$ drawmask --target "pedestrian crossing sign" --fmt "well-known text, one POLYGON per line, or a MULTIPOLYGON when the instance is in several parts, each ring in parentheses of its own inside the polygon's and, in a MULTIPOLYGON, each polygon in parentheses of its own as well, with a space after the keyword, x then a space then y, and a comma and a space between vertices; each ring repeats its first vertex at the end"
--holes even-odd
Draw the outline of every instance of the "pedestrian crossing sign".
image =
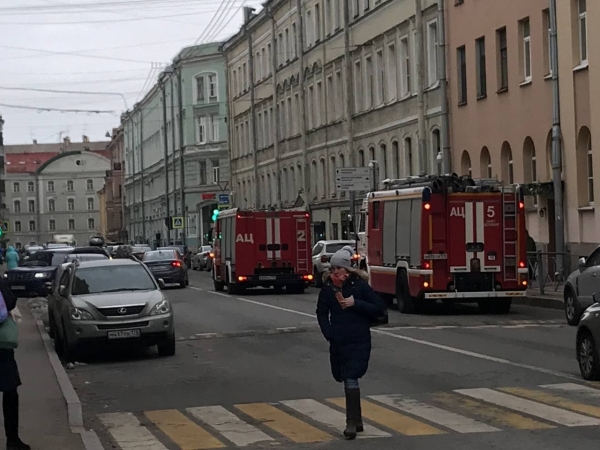
POLYGON ((172 217, 172 229, 183 229, 184 227, 184 222, 183 217, 172 217))

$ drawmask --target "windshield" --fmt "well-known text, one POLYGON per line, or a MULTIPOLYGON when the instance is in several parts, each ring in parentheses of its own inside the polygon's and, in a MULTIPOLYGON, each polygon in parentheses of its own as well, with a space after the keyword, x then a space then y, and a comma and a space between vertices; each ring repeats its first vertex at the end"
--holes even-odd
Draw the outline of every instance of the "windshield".
POLYGON ((351 244, 347 243, 336 243, 334 244, 328 244, 327 243, 325 252, 328 253, 334 253, 346 246, 351 244))
POLYGON ((108 258, 107 256, 99 254, 71 254, 66 256, 64 262, 71 262, 75 260, 82 262, 88 261, 107 260, 108 258))
POLYGON ((150 261, 171 260, 177 259, 175 251, 171 250, 161 250, 157 251, 153 251, 145 253, 143 259, 144 262, 150 261))
POLYGON ((150 247, 146 246, 135 246, 132 248, 133 252, 134 252, 138 253, 151 251, 152 250, 150 247))
POLYGON ((76 272, 73 284, 72 295, 96 294, 106 292, 149 290, 155 290, 156 287, 151 277, 143 267, 138 265, 130 266, 116 265, 108 266, 98 267, 79 268, 76 272))

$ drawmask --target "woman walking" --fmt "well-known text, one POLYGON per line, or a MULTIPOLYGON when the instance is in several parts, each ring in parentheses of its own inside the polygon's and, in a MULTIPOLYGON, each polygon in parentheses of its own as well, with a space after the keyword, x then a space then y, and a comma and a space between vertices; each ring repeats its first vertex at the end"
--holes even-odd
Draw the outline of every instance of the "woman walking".
MULTIPOLYGON (((7 450, 29 450, 32 448, 23 442, 19 436, 19 399, 17 389, 21 384, 20 378, 16 361, 14 355, 14 350, 0 348, 0 390, 3 394, 3 400, 2 404, 3 408, 4 425, 6 438, 6 446, 7 450)), ((17 300, 13 293, 4 281, 0 278, 0 290, 8 311, 12 311, 16 306, 17 300)), ((5 320, 13 320, 10 317, 5 320)))
POLYGON ((319 324, 324 337, 330 344, 330 360, 332 375, 336 381, 344 383, 346 406, 346 428, 343 435, 348 439, 355 439, 358 432, 363 432, 363 426, 360 399, 360 389, 358 380, 367 372, 371 349, 371 341, 370 326, 387 321, 387 313, 384 303, 365 280, 368 278, 367 274, 352 267, 353 248, 346 246, 334 254, 330 259, 331 267, 330 272, 326 272, 323 277, 324 285, 320 292, 316 311, 319 324))

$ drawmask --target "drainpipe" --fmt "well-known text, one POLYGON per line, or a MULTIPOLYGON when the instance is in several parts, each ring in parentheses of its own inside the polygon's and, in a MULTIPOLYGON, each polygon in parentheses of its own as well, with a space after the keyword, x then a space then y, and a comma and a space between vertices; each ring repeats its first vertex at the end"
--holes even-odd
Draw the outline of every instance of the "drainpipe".
POLYGON ((185 149, 184 141, 183 118, 183 107, 182 100, 183 96, 182 89, 183 91, 182 82, 182 67, 181 65, 177 68, 178 76, 178 81, 179 87, 178 92, 178 96, 180 123, 179 131, 180 139, 180 147, 179 151, 180 155, 180 180, 181 214, 183 218, 183 223, 184 227, 182 233, 182 242, 184 249, 187 244, 187 214, 185 206, 185 182, 184 159, 184 147, 185 149))
MULTIPOLYGON (((254 62, 253 51, 252 32, 248 29, 248 25, 251 19, 251 12, 252 8, 245 7, 245 19, 244 26, 246 35, 247 33, 248 49, 248 74, 247 72, 250 94, 251 134, 251 148, 254 168, 255 188, 256 208, 259 209, 262 202, 259 176, 258 171, 257 144, 257 133, 256 118, 255 95, 254 62)), ((273 46, 271 54, 272 58, 276 51, 276 50, 273 46)), ((273 112, 276 113, 276 105, 274 104, 273 112)), ((275 72, 271 75, 275 80, 275 72)))
MULTIPOLYGON (((166 211, 166 219, 170 216, 169 182, 168 177, 168 147, 167 124, 167 116, 166 95, 166 91, 164 79, 161 81, 161 85, 163 100, 163 127, 164 153, 164 163, 165 185, 166 211)), ((170 245, 170 227, 166 226, 167 245, 170 245)))
POLYGON ((145 204, 144 198, 145 196, 145 189, 144 182, 145 184, 144 175, 144 163, 143 144, 144 140, 143 129, 143 111, 144 110, 140 109, 140 156, 141 178, 141 195, 142 217, 142 232, 143 234, 142 243, 146 243, 146 227, 145 204))
MULTIPOLYGON (((553 100, 552 150, 552 164, 555 210, 555 240, 556 252, 559 254, 565 254, 564 217, 562 175, 562 155, 561 138, 560 107, 558 65, 557 24, 556 0, 550 0, 550 53, 552 72, 553 100)), ((557 272, 564 276, 563 271, 564 257, 557 257, 557 272)))
MULTIPOLYGON (((278 67, 277 62, 277 58, 280 48, 275 48, 273 52, 271 52, 271 59, 270 63, 272 68, 273 76, 272 74, 273 98, 275 117, 275 127, 274 154, 276 162, 276 172, 277 196, 273 203, 274 203, 276 207, 282 207, 282 195, 281 188, 282 184, 281 175, 281 164, 279 144, 279 138, 284 139, 283 135, 279 136, 278 132, 281 128, 281 123, 280 114, 277 114, 278 107, 277 86, 278 81, 277 74, 278 67)), ((275 38, 276 34, 276 21, 269 8, 266 12, 266 14, 271 20, 271 24, 272 42, 276 42, 275 38)), ((288 105, 284 93, 283 97, 284 103, 281 113, 285 121, 285 107, 288 105)))
MULTIPOLYGON (((347 149, 350 167, 356 167, 356 155, 353 149, 353 116, 354 94, 353 86, 354 82, 353 75, 353 71, 350 47, 350 43, 351 39, 349 2, 345 1, 343 6, 344 28, 344 57, 346 76, 345 84, 346 98, 345 106, 346 122, 346 127, 347 149)), ((349 191, 350 214, 353 228, 351 231, 354 231, 354 224, 356 223, 355 192, 349 191)))
MULTIPOLYGON (((298 45, 297 43, 299 62, 299 75, 300 97, 301 108, 300 109, 300 125, 302 148, 302 162, 303 172, 301 180, 302 184, 301 188, 307 203, 306 206, 310 210, 312 199, 312 190, 313 186, 310 185, 310 168, 308 162, 308 147, 307 124, 306 103, 305 80, 304 72, 305 68, 304 43, 305 42, 304 33, 304 16, 302 13, 302 0, 296 0, 298 23, 298 45)), ((345 0, 344 4, 348 3, 345 0)), ((316 190, 316 183, 314 187, 316 190)))
POLYGON ((36 242, 40 245, 41 233, 41 187, 39 181, 39 173, 36 171, 34 175, 35 177, 35 187, 37 195, 36 196, 36 223, 37 221, 36 228, 36 242))
MULTIPOLYGON (((175 128, 175 112, 174 99, 175 95, 174 90, 174 81, 173 83, 174 72, 172 72, 170 78, 171 109, 171 129, 172 137, 171 135, 172 147, 173 175, 173 189, 175 192, 175 143, 176 139, 175 128)), ((167 227, 167 244, 170 245, 171 241, 171 231, 170 227, 167 227)), ((167 203, 167 218, 171 215, 170 207, 170 203, 167 203)), ((167 150, 167 157, 165 163, 168 167, 168 152, 167 150)), ((175 195, 172 202, 175 207, 175 195)), ((167 167, 166 174, 168 181, 168 168, 167 167)), ((170 195, 170 192, 167 192, 167 199, 170 195)))
POLYGON ((450 174, 452 171, 452 166, 449 130, 449 117, 448 94, 446 58, 447 57, 446 46, 447 48, 445 29, 446 29, 445 8, 444 0, 438 0, 437 6, 438 8, 438 59, 439 63, 438 72, 438 77, 440 85, 442 124, 441 134, 442 152, 442 170, 443 174, 450 174))
POLYGON ((417 80, 417 94, 418 116, 418 148, 419 152, 418 161, 418 175, 420 175, 428 173, 428 168, 426 163, 427 159, 427 135, 425 119, 425 96, 424 92, 425 86, 424 53, 423 38, 423 25, 422 0, 415 0, 416 12, 416 38, 417 80))

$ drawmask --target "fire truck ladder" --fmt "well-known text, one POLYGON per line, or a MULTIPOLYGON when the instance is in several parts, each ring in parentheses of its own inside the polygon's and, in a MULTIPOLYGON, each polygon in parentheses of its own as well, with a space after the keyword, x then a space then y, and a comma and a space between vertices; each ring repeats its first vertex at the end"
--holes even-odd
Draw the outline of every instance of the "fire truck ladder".
POLYGON ((502 197, 503 231, 503 251, 504 255, 503 262, 503 267, 504 279, 507 281, 517 281, 517 225, 518 197, 516 194, 516 190, 513 186, 506 190, 503 185, 501 189, 502 197))

